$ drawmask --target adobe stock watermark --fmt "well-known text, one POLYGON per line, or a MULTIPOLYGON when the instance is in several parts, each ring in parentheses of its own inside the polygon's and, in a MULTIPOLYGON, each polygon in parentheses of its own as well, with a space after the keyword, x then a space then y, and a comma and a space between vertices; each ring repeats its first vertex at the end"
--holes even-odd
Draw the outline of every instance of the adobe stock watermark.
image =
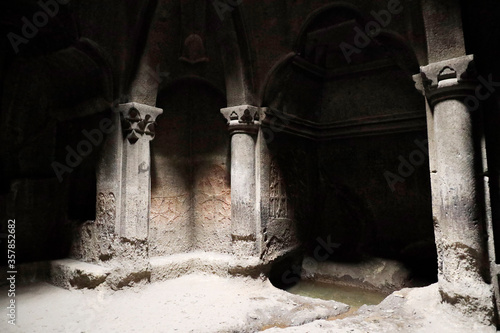
POLYGON ((100 121, 98 129, 93 129, 89 131, 83 129, 82 133, 86 138, 78 143, 75 149, 67 145, 65 148, 67 153, 65 160, 66 165, 56 161, 53 161, 51 165, 60 183, 63 181, 63 175, 66 173, 70 173, 78 166, 82 163, 83 159, 92 153, 95 148, 102 144, 106 134, 110 134, 115 130, 115 126, 110 118, 105 118, 100 121))
POLYGON ((262 130, 263 137, 266 143, 269 144, 274 140, 276 134, 284 131, 285 127, 289 125, 290 121, 283 115, 279 113, 272 109, 268 109, 266 113, 266 122, 268 125, 268 127, 263 125, 262 130))
POLYGON ((339 248, 341 244, 337 243, 331 241, 331 235, 328 235, 326 241, 322 237, 317 237, 316 240, 318 244, 313 252, 313 257, 307 257, 303 259, 302 265, 294 265, 289 269, 282 274, 282 282, 286 284, 290 284, 297 283, 300 279, 300 275, 303 266, 307 271, 314 271, 317 269, 318 263, 325 261, 334 253, 335 249, 339 248))
POLYGON ((7 249, 8 247, 7 260, 8 265, 7 268, 7 279, 9 288, 7 294, 9 301, 7 309, 8 324, 12 325, 16 325, 16 281, 17 277, 16 258, 16 219, 9 219, 7 224, 8 232, 8 242, 7 249))
POLYGON ((464 100, 465 105, 468 107, 469 111, 474 111, 478 109, 480 105, 480 101, 483 101, 489 98, 495 91, 496 87, 500 87, 500 82, 495 82, 492 78, 491 72, 486 80, 483 76, 478 76, 478 81, 480 82, 476 87, 474 91, 474 95, 467 96, 464 100), (484 88, 485 92, 481 92, 482 88, 484 88))
MULTIPOLYGON (((398 158, 400 162, 396 173, 385 171, 384 176, 389 186, 393 192, 396 190, 395 185, 398 183, 402 183, 415 172, 416 168, 424 164, 428 156, 428 149, 427 144, 428 140, 420 141, 415 139, 414 143, 420 148, 412 151, 406 160, 401 154, 398 158)), ((495 92, 497 87, 500 87, 500 82, 493 81, 492 74, 489 74, 486 80, 483 76, 478 76, 479 83, 474 90, 474 95, 469 95, 464 98, 463 102, 471 112, 476 110, 480 107, 480 102, 489 98, 495 92)))
MULTIPOLYGON (((99 127, 91 130, 84 130, 80 133, 86 138, 82 140, 73 148, 68 145, 65 148, 66 151, 65 164, 55 161, 51 165, 59 181, 62 182, 64 173, 72 173, 74 169, 82 163, 83 159, 91 154, 96 147, 100 146, 108 135, 117 129, 115 124, 114 124, 112 119, 104 118, 99 123, 99 127)), ((146 93, 151 86, 151 79, 157 81, 152 84, 160 83, 171 74, 167 72, 159 72, 159 64, 154 71, 149 65, 144 71, 149 75, 145 81, 146 85, 140 85, 137 89, 137 93, 141 94, 146 93)), ((129 100, 130 96, 124 95, 112 102, 111 107, 114 107, 125 100, 129 100)))
POLYGON ((243 3, 243 0, 216 0, 212 2, 212 4, 220 20, 223 21, 225 18, 225 13, 227 12, 231 13, 234 9, 242 3, 243 3))
POLYGON ((369 13, 375 19, 365 24, 364 31, 357 26, 353 28, 356 33, 354 40, 354 46, 346 42, 342 42, 339 46, 348 64, 352 62, 351 56, 354 54, 358 54, 371 43, 373 38, 380 34, 382 28, 384 28, 388 26, 392 20, 393 16, 403 12, 403 7, 399 0, 389 0, 387 6, 387 10, 383 9, 378 12, 373 10, 369 13))
POLYGON ((427 139, 420 141, 417 138, 414 142, 418 149, 413 150, 409 155, 407 159, 401 155, 398 156, 399 164, 397 170, 397 174, 386 170, 384 173, 384 176, 389 186, 394 193, 396 189, 395 185, 398 183, 402 183, 415 172, 416 168, 422 165, 426 162, 428 158, 428 154, 427 139))
POLYGON ((41 10, 36 12, 30 21, 25 15, 21 19, 23 25, 21 29, 22 36, 19 35, 13 32, 8 33, 7 36, 15 53, 19 53, 19 46, 22 44, 26 44, 38 34, 40 28, 42 28, 48 24, 49 20, 57 15, 60 9, 60 5, 67 5, 71 0, 46 0, 48 1, 39 0, 37 3, 41 10))

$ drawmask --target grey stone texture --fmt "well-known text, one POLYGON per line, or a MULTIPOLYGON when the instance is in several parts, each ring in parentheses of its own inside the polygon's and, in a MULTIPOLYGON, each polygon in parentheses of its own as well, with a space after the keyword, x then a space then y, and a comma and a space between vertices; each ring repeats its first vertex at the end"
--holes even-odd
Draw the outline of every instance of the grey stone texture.
POLYGON ((433 186, 433 210, 438 256, 438 268, 440 292, 444 300, 463 308, 465 312, 472 314, 485 323, 491 320, 493 311, 493 298, 492 287, 485 282, 489 280, 489 268, 484 265, 487 261, 484 235, 485 223, 482 211, 484 196, 481 192, 482 185, 479 176, 482 166, 477 164, 477 157, 481 154, 476 143, 481 139, 481 129, 477 127, 477 119, 482 115, 465 103, 467 96, 473 95, 477 86, 473 80, 473 56, 466 56, 431 64, 421 69, 427 96, 433 108, 433 119, 429 126, 433 127, 433 145, 430 149, 435 149, 436 160, 431 175, 433 186))
MULTIPOLYGON (((222 276, 241 275, 270 279, 276 286, 287 286, 284 276, 339 282, 385 291, 437 282, 434 299, 480 325, 498 325, 500 229, 499 85, 500 25, 495 16, 500 6, 491 1, 479 4, 449 0, 397 1, 289 1, 243 2, 171 1, 164 0, 127 2, 112 0, 103 3, 76 1, 58 7, 60 11, 17 48, 5 37, 0 52, 0 220, 16 219, 18 264, 25 264, 26 279, 47 279, 64 288, 110 288, 116 290, 148 282, 157 282, 199 272, 222 276)), ((30 0, 6 4, 6 18, 0 18, 1 34, 26 34, 25 21, 41 10, 39 2, 30 0)), ((7 226, 0 223, 1 247, 7 250, 7 226)))

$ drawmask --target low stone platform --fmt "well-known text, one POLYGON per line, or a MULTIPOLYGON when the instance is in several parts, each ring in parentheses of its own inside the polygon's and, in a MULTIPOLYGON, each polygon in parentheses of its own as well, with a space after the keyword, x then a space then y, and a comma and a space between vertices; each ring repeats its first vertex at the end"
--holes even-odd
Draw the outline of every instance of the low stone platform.
POLYGON ((153 282, 176 278, 185 275, 195 273, 208 273, 223 277, 227 277, 233 275, 240 275, 257 277, 265 268, 257 257, 236 257, 229 254, 225 254, 209 252, 191 252, 160 257, 154 257, 150 259, 151 273, 151 281, 153 282))
MULTIPOLYGON (((92 289, 101 285, 105 285, 115 290, 132 286, 140 282, 155 282, 168 280, 195 273, 207 273, 222 277, 239 276, 248 276, 256 278, 267 271, 268 267, 255 257, 239 257, 228 254, 200 251, 150 258, 139 270, 136 266, 125 263, 119 266, 115 264, 108 267, 84 262, 72 259, 26 263, 18 266, 17 282, 23 284, 38 282, 48 282, 66 289, 81 289, 85 288, 92 289)), ((6 284, 5 268, 1 273, 2 281, 0 285, 6 284)))

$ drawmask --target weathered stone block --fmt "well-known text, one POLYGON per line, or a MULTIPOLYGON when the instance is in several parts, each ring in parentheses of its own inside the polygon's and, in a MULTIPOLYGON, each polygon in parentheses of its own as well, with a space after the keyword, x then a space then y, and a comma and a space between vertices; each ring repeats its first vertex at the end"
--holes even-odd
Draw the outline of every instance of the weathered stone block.
POLYGON ((87 288, 91 289, 98 286, 104 282, 109 274, 109 270, 103 267, 70 259, 51 261, 51 275, 50 280, 55 285, 67 289, 80 289, 87 288))

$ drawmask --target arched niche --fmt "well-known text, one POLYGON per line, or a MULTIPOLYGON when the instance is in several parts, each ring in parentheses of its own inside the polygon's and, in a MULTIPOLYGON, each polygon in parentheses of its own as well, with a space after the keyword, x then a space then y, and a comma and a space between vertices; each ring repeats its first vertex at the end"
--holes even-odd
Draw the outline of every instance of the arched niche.
POLYGON ((307 182, 305 188, 313 186, 314 190, 303 192, 294 209, 305 212, 297 219, 299 234, 307 254, 314 257, 314 249, 327 241, 340 245, 328 256, 331 261, 359 261, 369 257, 380 257, 408 264, 415 274, 429 282, 436 278, 436 255, 432 218, 424 99, 415 88, 411 75, 418 72, 418 61, 412 49, 401 35, 393 31, 382 29, 361 47, 355 43, 358 32, 364 30, 368 22, 365 15, 349 5, 335 4, 316 11, 307 19, 297 40, 294 53, 287 55, 270 71, 261 94, 262 105, 275 110, 286 124, 280 131, 272 131, 275 138, 267 143, 272 156, 286 156, 276 159, 288 183, 307 182), (302 172, 290 173, 297 165, 285 155, 301 149, 314 166, 301 163, 302 172), (350 44, 358 49, 347 60, 343 43, 350 44), (312 203, 313 208, 299 208, 303 202, 312 203), (286 138, 293 137, 295 142, 286 138))
POLYGON ((152 174, 150 236, 150 252, 154 256, 197 250, 227 252, 230 248, 230 191, 228 162, 229 142, 225 120, 220 114, 220 109, 225 106, 225 95, 207 81, 196 77, 188 77, 177 80, 159 92, 157 105, 165 111, 158 120, 157 134, 152 144, 152 174))

